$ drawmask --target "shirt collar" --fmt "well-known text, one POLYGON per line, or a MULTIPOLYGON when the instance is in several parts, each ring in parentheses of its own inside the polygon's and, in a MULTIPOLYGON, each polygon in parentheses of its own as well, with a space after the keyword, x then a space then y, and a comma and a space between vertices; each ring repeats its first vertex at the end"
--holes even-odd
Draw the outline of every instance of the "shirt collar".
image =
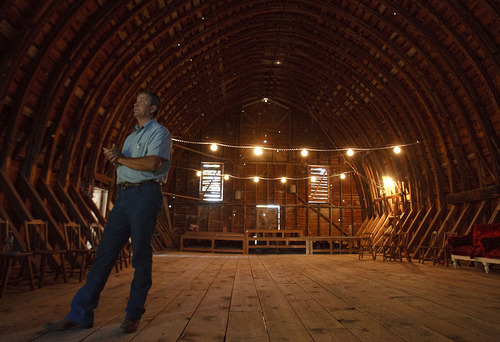
POLYGON ((151 125, 158 120, 155 119, 157 118, 152 118, 142 126, 141 127, 138 123, 134 128, 134 132, 138 132, 145 128, 146 128, 151 125))

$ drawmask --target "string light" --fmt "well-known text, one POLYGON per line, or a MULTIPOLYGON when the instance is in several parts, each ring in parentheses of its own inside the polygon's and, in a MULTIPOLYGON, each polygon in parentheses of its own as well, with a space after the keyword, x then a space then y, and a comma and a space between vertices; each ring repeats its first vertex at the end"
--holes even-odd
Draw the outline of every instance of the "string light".
POLYGON ((217 144, 213 143, 212 143, 210 147, 210 148, 212 151, 216 151, 218 148, 217 144))
POLYGON ((301 154, 303 157, 307 156, 308 155, 308 151, 306 149, 302 149, 301 154))
POLYGON ((398 154, 402 151, 401 150, 399 146, 395 146, 394 149, 394 153, 398 154))
MULTIPOLYGON (((294 181, 309 180, 313 182, 317 181, 317 176, 301 177, 277 177, 247 176, 243 177, 226 174, 222 175, 218 174, 213 176, 220 176, 225 180, 229 180, 230 178, 244 180, 252 180, 255 182, 259 182, 259 180, 270 181, 274 181, 278 180, 285 184, 288 181, 294 181)), ((339 177, 342 179, 346 179, 346 174, 352 173, 355 171, 350 171, 342 173, 329 175, 328 178, 332 178, 339 177)), ((202 171, 196 170, 197 169, 188 168, 177 166, 172 166, 179 169, 194 171, 196 172, 196 176, 200 177, 203 175, 202 171)))
MULTIPOLYGON (((306 150, 303 148, 287 148, 265 147, 254 146, 244 145, 234 145, 222 143, 207 142, 199 141, 193 141, 182 139, 176 138, 172 138, 172 141, 179 143, 188 144, 209 145, 213 145, 230 148, 243 149, 256 149, 274 151, 288 152, 295 151, 301 151, 306 150)), ((374 151, 391 149, 395 150, 396 146, 401 152, 401 148, 418 144, 420 144, 420 140, 412 143, 396 145, 392 145, 377 147, 363 147, 341 148, 328 149, 312 148, 308 148, 307 151, 320 152, 343 152, 354 153, 354 151, 374 151)))
POLYGON ((255 155, 262 155, 263 153, 263 152, 261 147, 255 147, 254 152, 255 155))
POLYGON ((347 155, 349 156, 353 156, 354 154, 354 153, 353 149, 349 148, 347 151, 347 155))

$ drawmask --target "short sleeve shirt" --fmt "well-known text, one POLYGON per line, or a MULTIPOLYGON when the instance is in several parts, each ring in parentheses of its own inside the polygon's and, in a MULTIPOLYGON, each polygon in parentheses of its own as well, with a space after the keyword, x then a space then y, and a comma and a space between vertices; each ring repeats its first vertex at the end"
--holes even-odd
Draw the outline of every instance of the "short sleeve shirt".
POLYGON ((152 119, 142 126, 136 125, 132 133, 125 140, 122 150, 122 154, 126 157, 134 158, 148 156, 158 156, 162 158, 161 166, 156 171, 138 171, 123 165, 118 165, 117 170, 117 183, 129 182, 136 183, 150 180, 154 180, 161 182, 165 182, 171 163, 171 152, 172 138, 171 134, 166 127, 158 123, 156 119, 152 119))

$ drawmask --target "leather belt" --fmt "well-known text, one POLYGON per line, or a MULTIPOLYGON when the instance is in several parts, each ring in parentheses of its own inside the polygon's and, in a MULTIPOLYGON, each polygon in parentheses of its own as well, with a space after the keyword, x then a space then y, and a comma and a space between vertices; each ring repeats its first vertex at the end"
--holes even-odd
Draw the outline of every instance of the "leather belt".
POLYGON ((143 185, 150 184, 160 184, 161 186, 161 183, 156 181, 157 180, 146 180, 148 181, 144 181, 135 183, 128 182, 124 182, 117 184, 118 188, 124 190, 134 187, 139 187, 143 185))

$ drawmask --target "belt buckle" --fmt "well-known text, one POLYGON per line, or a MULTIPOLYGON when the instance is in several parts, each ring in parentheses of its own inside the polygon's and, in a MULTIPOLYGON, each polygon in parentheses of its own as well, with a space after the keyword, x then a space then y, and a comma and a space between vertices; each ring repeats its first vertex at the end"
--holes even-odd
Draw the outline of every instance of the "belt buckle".
POLYGON ((120 189, 125 190, 132 186, 131 184, 133 184, 128 182, 124 182, 119 184, 118 184, 120 189))

